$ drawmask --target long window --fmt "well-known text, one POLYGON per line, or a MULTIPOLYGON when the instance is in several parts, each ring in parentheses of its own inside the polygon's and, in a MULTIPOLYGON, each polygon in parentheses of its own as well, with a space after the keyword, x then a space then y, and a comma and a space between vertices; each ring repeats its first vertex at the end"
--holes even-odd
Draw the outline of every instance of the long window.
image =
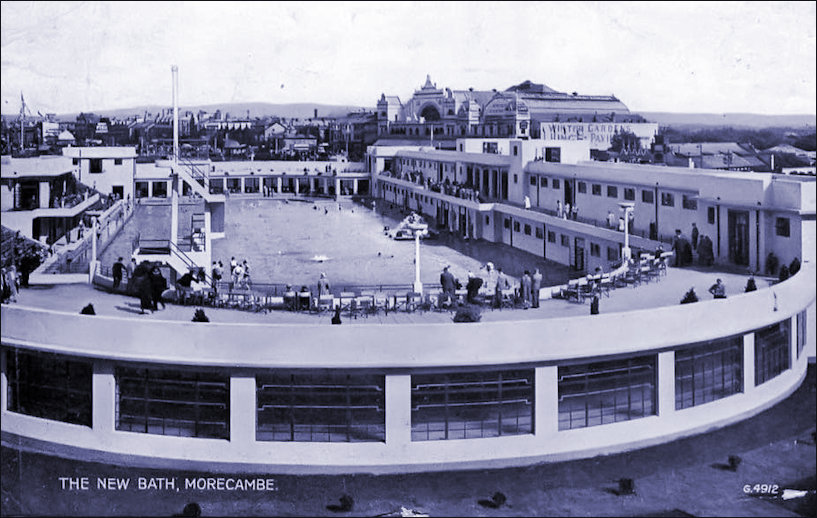
POLYGON ((559 430, 580 428, 635 419, 655 414, 656 380, 655 370, 656 356, 652 355, 621 360, 608 361, 558 367, 559 417, 559 430))
POLYGON ((120 367, 116 369, 117 405, 116 426, 117 430, 164 435, 229 439, 229 378, 225 375, 198 372, 120 367))
POLYGON ((257 376, 257 429, 256 436, 259 441, 333 442, 385 442, 385 375, 310 372, 279 371, 257 376))
POLYGON ((92 427, 92 363, 74 360, 64 356, 47 353, 32 352, 16 349, 7 349, 8 410, 26 415, 92 427))
POLYGON ((759 385, 775 377, 790 367, 791 318, 755 331, 755 384, 759 385))
POLYGON ((412 441, 459 439, 528 434, 533 433, 534 369, 519 370, 445 373, 412 375, 411 399, 412 403, 412 441))
POLYGON ((717 400, 743 391, 743 337, 742 335, 709 342, 675 352, 675 393, 676 401, 675 408, 679 410, 717 400))
POLYGON ((807 338, 807 314, 805 310, 797 314, 797 357, 799 358, 805 346, 807 338))

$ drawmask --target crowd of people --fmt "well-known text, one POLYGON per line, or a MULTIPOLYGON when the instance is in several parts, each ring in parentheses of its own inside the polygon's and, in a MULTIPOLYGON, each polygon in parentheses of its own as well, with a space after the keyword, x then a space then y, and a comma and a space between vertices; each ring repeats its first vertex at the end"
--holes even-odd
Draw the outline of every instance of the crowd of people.
MULTIPOLYGON (((525 270, 518 284, 503 272, 501 267, 495 267, 492 262, 488 262, 479 269, 480 276, 470 271, 467 273, 465 303, 479 305, 488 299, 494 307, 501 307, 504 300, 510 299, 514 306, 518 305, 525 309, 539 307, 540 299, 539 295, 542 284, 543 277, 537 267, 532 274, 529 270, 525 270), (513 295, 507 294, 513 288, 513 295)), ((457 290, 463 289, 462 283, 450 272, 450 265, 446 265, 440 276, 441 293, 440 304, 442 308, 449 308, 457 304, 457 290)))

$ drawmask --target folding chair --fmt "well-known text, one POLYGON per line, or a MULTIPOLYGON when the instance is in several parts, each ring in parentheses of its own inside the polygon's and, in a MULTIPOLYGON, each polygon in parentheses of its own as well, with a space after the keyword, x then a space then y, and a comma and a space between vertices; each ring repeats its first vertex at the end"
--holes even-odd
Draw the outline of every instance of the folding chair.
POLYGON ((387 315, 389 310, 389 299, 386 293, 382 292, 375 293, 373 298, 374 302, 374 307, 377 312, 383 310, 387 315))
POLYGON ((577 302, 579 298, 579 279, 569 280, 565 288, 562 289, 560 293, 560 297, 566 300, 570 300, 572 298, 576 298, 577 302))
POLYGON ((352 302, 356 296, 354 292, 340 292, 340 306, 341 312, 348 311, 352 310, 351 309, 352 302))
POLYGON ((332 310, 334 306, 334 296, 331 294, 324 294, 319 297, 316 308, 317 312, 321 312, 328 311, 332 310))

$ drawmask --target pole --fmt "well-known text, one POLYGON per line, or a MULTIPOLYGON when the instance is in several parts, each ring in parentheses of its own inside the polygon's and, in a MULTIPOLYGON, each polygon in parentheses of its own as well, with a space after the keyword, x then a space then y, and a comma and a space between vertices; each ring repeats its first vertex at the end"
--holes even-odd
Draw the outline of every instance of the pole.
POLYGON ((92 234, 91 240, 92 244, 92 256, 91 261, 93 264, 97 259, 97 233, 99 222, 98 224, 98 219, 95 215, 92 220, 91 230, 92 234))
POLYGON ((173 154, 174 166, 177 164, 179 155, 178 151, 179 145, 179 132, 178 109, 178 68, 175 64, 171 66, 173 82, 172 81, 173 96, 173 154))
POLYGON ((421 293, 423 288, 422 283, 420 279, 420 231, 415 229, 415 271, 414 292, 421 293))

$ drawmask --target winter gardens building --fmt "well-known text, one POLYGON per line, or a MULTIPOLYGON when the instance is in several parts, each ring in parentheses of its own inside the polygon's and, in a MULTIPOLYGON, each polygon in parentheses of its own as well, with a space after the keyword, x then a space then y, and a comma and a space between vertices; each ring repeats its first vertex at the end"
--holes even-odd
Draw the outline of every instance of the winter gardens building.
MULTIPOLYGON (((140 465, 250 472, 395 472, 504 466, 587 457, 660 443, 734 423, 772 406, 798 388, 815 353, 815 181, 787 176, 588 162, 592 139, 563 139, 479 130, 481 135, 454 136, 449 150, 383 143, 368 149, 366 189, 377 199, 413 210, 460 235, 515 247, 585 272, 621 259, 625 233, 607 226, 606 218, 630 203, 634 216, 629 244, 635 254, 656 249, 679 229, 688 235, 693 223, 712 240, 717 267, 764 271, 770 252, 783 264, 798 256, 803 268, 787 281, 728 299, 588 316, 520 320, 512 311, 503 320, 460 325, 421 323, 319 325, 193 323, 82 315, 19 305, 2 306, 2 441, 68 457, 140 465), (579 207, 575 218, 558 217, 557 205, 579 207)), ((415 105, 426 120, 434 118, 428 103, 415 105)), ((448 107, 434 107, 443 122, 448 107)))

